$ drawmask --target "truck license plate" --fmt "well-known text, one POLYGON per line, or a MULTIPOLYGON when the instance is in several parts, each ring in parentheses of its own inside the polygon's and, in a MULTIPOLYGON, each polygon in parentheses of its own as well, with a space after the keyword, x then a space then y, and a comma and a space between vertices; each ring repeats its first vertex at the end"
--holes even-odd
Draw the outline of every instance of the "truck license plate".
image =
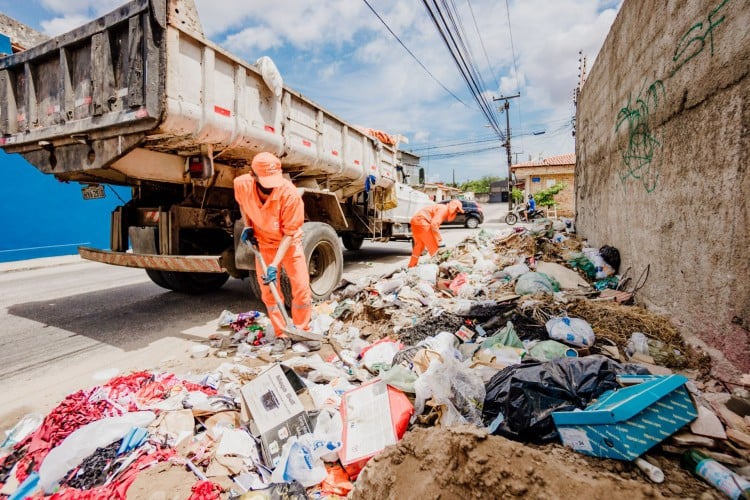
POLYGON ((101 185, 87 185, 81 189, 83 198, 84 200, 99 199, 105 197, 104 187, 101 185))

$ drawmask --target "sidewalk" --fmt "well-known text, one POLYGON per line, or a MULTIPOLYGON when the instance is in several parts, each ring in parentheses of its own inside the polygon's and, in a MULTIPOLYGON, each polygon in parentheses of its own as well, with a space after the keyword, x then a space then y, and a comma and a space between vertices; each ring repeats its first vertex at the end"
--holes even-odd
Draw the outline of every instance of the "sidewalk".
POLYGON ((6 262, 0 262, 0 273, 23 271, 42 268, 53 267, 64 265, 75 264, 80 263, 85 261, 77 254, 75 255, 59 256, 6 262))

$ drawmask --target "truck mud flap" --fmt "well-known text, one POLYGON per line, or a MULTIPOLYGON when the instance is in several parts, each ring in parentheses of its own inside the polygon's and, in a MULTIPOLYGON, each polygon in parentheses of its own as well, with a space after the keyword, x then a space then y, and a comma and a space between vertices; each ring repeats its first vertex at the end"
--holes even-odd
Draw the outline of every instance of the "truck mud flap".
POLYGON ((221 256, 189 256, 155 255, 137 254, 121 252, 115 252, 87 247, 78 247, 79 255, 85 259, 108 264, 129 267, 165 271, 199 273, 223 273, 227 270, 221 265, 221 256))

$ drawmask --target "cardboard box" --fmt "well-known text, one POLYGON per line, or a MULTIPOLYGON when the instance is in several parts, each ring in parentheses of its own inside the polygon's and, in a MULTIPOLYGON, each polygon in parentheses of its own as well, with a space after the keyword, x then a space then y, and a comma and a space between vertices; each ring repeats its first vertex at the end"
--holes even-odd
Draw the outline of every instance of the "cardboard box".
POLYGON ((688 378, 678 375, 654 376, 642 383, 614 391, 608 391, 583 411, 553 412, 552 415, 563 444, 587 455, 632 461, 689 423, 697 417, 697 410, 685 386, 688 378))
POLYGON ((282 366, 277 364, 261 373, 253 380, 242 387, 240 391, 253 420, 254 431, 260 436, 264 458, 268 466, 276 467, 284 445, 291 436, 299 436, 313 431, 311 423, 302 403, 296 393, 294 387, 283 370, 282 366))
POLYGON ((344 426, 342 434, 342 447, 338 454, 342 464, 351 478, 355 479, 368 460, 380 452, 387 446, 394 444, 401 438, 408 428, 410 418, 414 411, 413 406, 403 392, 388 385, 379 378, 348 391, 342 396, 341 415, 344 426))

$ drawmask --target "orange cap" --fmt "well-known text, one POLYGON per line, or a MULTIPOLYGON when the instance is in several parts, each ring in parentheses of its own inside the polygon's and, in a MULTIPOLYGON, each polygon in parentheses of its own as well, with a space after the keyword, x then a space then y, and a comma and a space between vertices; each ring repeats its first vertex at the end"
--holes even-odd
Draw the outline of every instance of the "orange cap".
POLYGON ((267 152, 261 152, 254 157, 251 164, 251 168, 257 177, 260 184, 265 188, 274 188, 282 185, 284 180, 282 175, 281 162, 275 155, 267 152))
POLYGON ((462 207, 462 202, 457 199, 456 199, 449 201, 448 206, 451 211, 455 213, 464 213, 464 211, 462 207))

